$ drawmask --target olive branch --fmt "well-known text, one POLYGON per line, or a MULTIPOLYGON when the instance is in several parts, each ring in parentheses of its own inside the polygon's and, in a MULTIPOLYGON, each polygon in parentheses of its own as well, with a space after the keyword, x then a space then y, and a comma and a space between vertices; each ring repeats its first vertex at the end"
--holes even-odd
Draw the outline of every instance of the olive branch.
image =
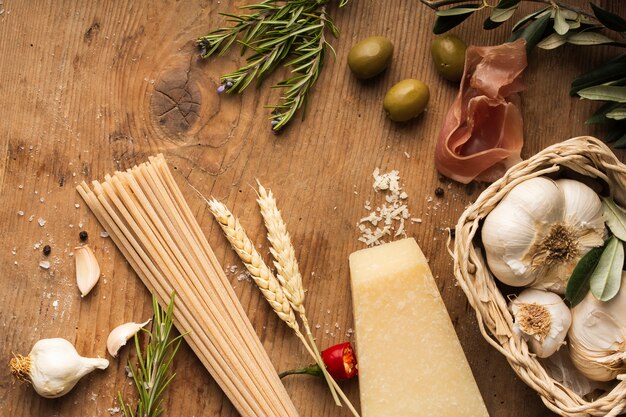
MULTIPOLYGON (((513 26, 509 42, 522 38, 526 40, 526 46, 528 53, 535 47, 548 50, 554 49, 566 44, 585 46, 601 45, 626 46, 621 40, 626 29, 626 20, 590 2, 591 12, 561 2, 552 0, 524 0, 529 3, 544 4, 541 8, 519 19, 513 26), (620 41, 607 35, 607 31, 617 32, 620 41)), ((584 99, 606 102, 585 122, 589 124, 608 123, 610 130, 604 140, 617 148, 626 148, 626 54, 621 54, 577 78, 571 84, 570 95, 584 99)), ((488 10, 489 14, 482 25, 485 30, 495 29, 513 17, 523 0, 501 0, 492 5, 487 0, 473 1, 443 0, 420 0, 425 4, 435 10, 437 16, 433 29, 434 34, 444 33, 452 29, 480 10, 488 10)))

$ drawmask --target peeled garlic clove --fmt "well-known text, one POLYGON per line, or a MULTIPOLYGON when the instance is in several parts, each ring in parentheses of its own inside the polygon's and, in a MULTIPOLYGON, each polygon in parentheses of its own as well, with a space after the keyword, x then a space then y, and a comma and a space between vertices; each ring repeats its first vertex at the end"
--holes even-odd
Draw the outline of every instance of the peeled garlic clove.
POLYGON ((541 358, 549 357, 563 345, 572 320, 570 311, 559 295, 549 292, 535 289, 526 289, 510 302, 509 307, 514 316, 513 330, 528 342, 529 350, 541 358))
POLYGON ((85 296, 91 291, 98 281, 100 276, 100 268, 96 258, 92 250, 87 244, 76 248, 74 254, 76 266, 76 278, 78 287, 83 298, 85 296))
POLYGON ((109 353, 112 357, 116 357, 118 352, 121 347, 125 345, 128 340, 136 334, 139 330, 150 322, 150 319, 142 323, 129 322, 118 326, 111 331, 107 339, 107 349, 109 353))
POLYGON ((109 364, 108 360, 101 358, 86 358, 79 355, 73 345, 67 340, 60 338, 40 339, 33 347, 28 356, 17 355, 10 361, 11 373, 18 379, 30 382, 38 394, 47 398, 56 398, 66 394, 76 385, 80 378, 96 369, 106 369, 109 364))
POLYGON ((615 379, 618 375, 626 373, 626 273, 622 273, 622 281, 620 290, 614 298, 607 302, 603 302, 596 299, 591 292, 577 305, 572 310, 572 325, 568 335, 570 355, 573 363, 580 372, 589 379, 596 381, 609 381, 615 379))

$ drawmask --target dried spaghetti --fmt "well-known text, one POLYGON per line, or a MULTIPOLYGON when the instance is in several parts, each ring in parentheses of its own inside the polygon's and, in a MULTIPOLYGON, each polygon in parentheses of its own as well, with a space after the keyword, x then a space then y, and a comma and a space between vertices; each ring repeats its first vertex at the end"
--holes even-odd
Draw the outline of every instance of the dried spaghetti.
POLYGON ((173 290, 178 296, 173 320, 180 331, 187 332, 184 338, 243 417, 294 417, 298 415, 271 362, 214 254, 170 172, 161 154, 148 161, 125 172, 118 172, 111 176, 107 175, 102 183, 94 181, 92 189, 84 182, 77 187, 80 194, 150 291, 157 296, 162 306, 166 305, 173 290))

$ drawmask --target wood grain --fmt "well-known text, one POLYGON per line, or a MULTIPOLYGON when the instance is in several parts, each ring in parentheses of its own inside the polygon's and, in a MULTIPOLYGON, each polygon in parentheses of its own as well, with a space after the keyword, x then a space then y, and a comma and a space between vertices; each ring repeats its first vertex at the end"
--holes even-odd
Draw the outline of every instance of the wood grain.
MULTIPOLYGON (((342 34, 334 43, 338 59, 329 61, 313 94, 305 121, 297 121, 278 137, 270 133, 265 105, 276 100, 278 92, 252 88, 241 96, 217 96, 219 75, 235 68, 242 59, 235 53, 207 61, 198 60, 193 39, 222 23, 219 12, 230 12, 245 2, 227 1, 5 1, 0 6, 0 128, 0 314, 2 362, 8 362, 13 352, 27 353, 36 340, 46 337, 66 337, 85 356, 105 355, 105 341, 110 329, 123 322, 145 320, 150 314, 150 296, 110 239, 99 236, 102 229, 73 189, 77 182, 103 178, 106 173, 129 167, 158 152, 163 152, 216 253, 229 272, 232 283, 278 371, 309 362, 297 340, 272 313, 251 282, 238 278, 243 269, 208 211, 186 183, 223 201, 236 213, 263 254, 268 252, 252 186, 257 178, 273 190, 293 238, 307 289, 307 308, 321 347, 345 340, 352 326, 347 256, 362 247, 355 224, 365 214, 364 201, 381 202, 371 188, 373 168, 399 169, 413 217, 422 217, 423 223, 407 225, 407 234, 416 237, 428 259, 490 413, 499 417, 536 417, 550 415, 534 391, 518 380, 506 362, 481 338, 473 312, 453 278, 451 260, 446 251, 446 227, 453 226, 466 205, 477 197, 484 185, 462 186, 439 177, 434 168, 433 157, 437 132, 457 89, 437 76, 429 58, 433 13, 416 0, 354 1, 343 10, 332 10, 342 34), (381 107, 382 95, 398 79, 420 78, 430 85, 431 99, 427 113, 415 121, 399 126, 386 119, 381 107), (369 82, 358 82, 346 68, 347 51, 357 40, 373 34, 388 36, 396 46, 393 64, 385 74, 369 82), (81 300, 74 282, 73 250, 80 230, 87 230, 104 275, 92 293, 81 300), (39 268, 45 243, 52 247, 49 270, 39 268), (443 198, 433 196, 437 186, 445 189, 443 198)), ((526 142, 522 156, 529 156, 548 145, 576 135, 601 133, 582 123, 596 106, 570 98, 567 93, 570 80, 615 53, 616 49, 565 47, 553 52, 534 51, 524 78, 528 88, 523 95, 526 142)), ((118 390, 132 397, 132 388, 124 370, 131 349, 125 349, 106 371, 90 374, 67 396, 54 400, 40 399, 29 386, 13 383, 8 372, 0 372, 0 415, 16 417, 49 416, 104 416, 115 405, 118 390)), ((235 410, 185 344, 174 362, 177 376, 165 398, 166 416, 236 416, 235 410)), ((322 381, 293 377, 284 381, 302 417, 349 416, 349 412, 335 408, 322 381)), ((475 17, 455 31, 471 44, 493 44, 505 41, 510 25, 487 33, 481 29, 482 19, 475 17)), ((358 383, 345 383, 347 395, 358 405, 358 383)), ((599 4, 625 15, 626 5, 605 1, 599 4)))

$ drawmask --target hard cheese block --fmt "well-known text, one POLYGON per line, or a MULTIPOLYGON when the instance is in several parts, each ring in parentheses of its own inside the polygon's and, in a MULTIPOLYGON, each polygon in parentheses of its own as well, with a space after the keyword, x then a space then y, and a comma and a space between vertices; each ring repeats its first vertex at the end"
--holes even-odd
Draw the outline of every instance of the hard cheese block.
POLYGON ((485 417, 488 413, 423 253, 414 239, 410 238, 351 253, 349 258, 354 312, 362 417, 460 417, 485 417))

